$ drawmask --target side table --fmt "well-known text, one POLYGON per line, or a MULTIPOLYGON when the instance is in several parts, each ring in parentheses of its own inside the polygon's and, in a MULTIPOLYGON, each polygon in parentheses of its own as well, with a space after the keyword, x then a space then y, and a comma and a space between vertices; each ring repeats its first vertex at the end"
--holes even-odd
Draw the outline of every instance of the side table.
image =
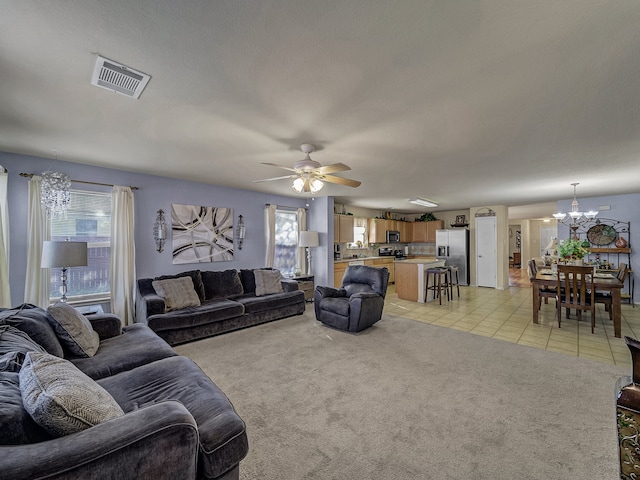
POLYGON ((298 284, 298 289, 304 291, 305 301, 309 302, 313 302, 314 286, 314 275, 303 275, 301 276, 296 276, 291 279, 295 280, 298 284))

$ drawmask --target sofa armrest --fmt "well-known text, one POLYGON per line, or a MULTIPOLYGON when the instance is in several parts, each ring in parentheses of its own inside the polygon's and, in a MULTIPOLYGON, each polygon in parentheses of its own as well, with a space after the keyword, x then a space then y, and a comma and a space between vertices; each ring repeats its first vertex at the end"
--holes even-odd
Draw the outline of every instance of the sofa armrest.
POLYGON ((286 279, 281 279, 281 283, 284 291, 286 292, 290 292, 298 290, 298 283, 296 280, 286 279))
POLYGON ((136 300, 136 316, 135 321, 138 322, 145 323, 150 316, 157 314, 165 314, 165 303, 163 298, 154 293, 149 293, 142 295, 139 291, 136 300))
POLYGON ((156 480, 175 478, 196 478, 198 446, 198 434, 196 422, 186 408, 178 401, 166 401, 130 412, 122 416, 78 433, 34 444, 0 447, 0 470, 2 477, 17 480, 26 480, 36 478, 61 479, 130 478, 152 478, 156 480))
POLYGON ((87 315, 87 318, 90 322, 93 328, 98 334, 101 341, 110 338, 120 335, 122 332, 122 325, 118 316, 111 314, 94 314, 92 315, 87 315))

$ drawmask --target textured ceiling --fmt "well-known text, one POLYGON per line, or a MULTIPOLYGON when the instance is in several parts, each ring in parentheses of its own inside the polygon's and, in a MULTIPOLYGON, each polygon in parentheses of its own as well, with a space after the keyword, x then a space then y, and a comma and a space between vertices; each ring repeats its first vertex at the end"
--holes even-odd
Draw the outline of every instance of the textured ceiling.
POLYGON ((260 183, 252 181, 287 174, 260 161, 289 165, 304 157, 298 146, 307 142, 322 146, 311 158, 323 164, 343 162, 353 169, 338 175, 363 181, 359 188, 328 185, 319 193, 336 196, 336 202, 382 210, 424 211, 407 203, 408 197, 423 196, 440 203, 439 211, 486 205, 543 205, 572 195, 571 182, 580 182, 578 197, 640 192, 640 95, 640 4, 635 0, 565 0, 561 1, 465 0, 435 1, 337 0, 215 0, 154 0, 64 1, 0 0, 0 150, 49 157, 76 162, 294 196, 288 180, 260 183), (97 53, 153 76, 138 101, 89 85, 97 53))

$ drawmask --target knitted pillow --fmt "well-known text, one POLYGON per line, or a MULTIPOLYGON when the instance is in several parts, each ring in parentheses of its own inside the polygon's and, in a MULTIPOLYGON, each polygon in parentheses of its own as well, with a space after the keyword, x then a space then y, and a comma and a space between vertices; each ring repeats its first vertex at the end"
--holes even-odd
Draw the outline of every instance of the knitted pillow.
POLYGON ((62 302, 58 302, 47 309, 48 314, 47 318, 57 335, 61 343, 72 355, 79 357, 90 357, 94 356, 99 346, 100 341, 98 333, 94 331, 88 319, 82 314, 66 303, 62 302))
POLYGON ((28 352, 19 375, 19 383, 24 407, 36 423, 53 436, 62 436, 78 432, 107 421, 124 415, 123 410, 106 390, 68 361, 45 353, 28 352))
POLYGON ((197 294, 201 302, 205 299, 205 293, 200 270, 192 270, 183 272, 173 275, 166 275, 157 277, 152 280, 167 280, 187 276, 191 278, 193 282, 193 287, 197 294))
POLYGON ((281 283, 281 274, 279 270, 256 270, 254 271, 256 287, 256 296, 261 296, 270 294, 281 293, 284 291, 281 283))
POLYGON ((152 283, 154 289, 158 295, 164 299, 165 305, 165 312, 167 312, 188 307, 200 306, 200 299, 195 290, 191 277, 185 276, 171 279, 163 280, 154 280, 152 283))

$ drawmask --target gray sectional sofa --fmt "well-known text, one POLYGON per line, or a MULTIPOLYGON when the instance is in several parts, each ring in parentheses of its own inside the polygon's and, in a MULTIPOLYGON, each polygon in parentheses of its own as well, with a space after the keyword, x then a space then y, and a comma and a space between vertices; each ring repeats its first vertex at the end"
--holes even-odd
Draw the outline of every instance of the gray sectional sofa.
POLYGON ((188 478, 230 480, 239 478, 239 463, 248 453, 248 442, 244 424, 225 395, 196 364, 186 357, 178 356, 174 350, 148 327, 142 324, 121 328, 120 319, 111 315, 87 316, 99 338, 99 345, 94 355, 82 358, 71 354, 47 312, 30 304, 14 309, 0 309, 0 477, 14 480, 43 478, 52 479, 96 479, 149 478, 154 480, 188 478), (22 379, 31 356, 64 358, 82 372, 89 382, 96 383, 108 393, 122 410, 121 415, 77 432, 59 436, 54 435, 25 408, 22 379))
POLYGON ((301 315, 305 310, 304 292, 300 291, 296 281, 280 278, 278 270, 266 269, 231 269, 223 271, 206 271, 194 270, 160 277, 138 279, 137 284, 136 313, 135 321, 147 325, 171 345, 175 345, 295 315, 301 315), (170 280, 174 280, 180 277, 190 277, 198 299, 189 306, 172 310, 168 308, 164 298, 157 293, 154 282, 170 280), (265 276, 277 275, 277 286, 261 284, 265 276))

